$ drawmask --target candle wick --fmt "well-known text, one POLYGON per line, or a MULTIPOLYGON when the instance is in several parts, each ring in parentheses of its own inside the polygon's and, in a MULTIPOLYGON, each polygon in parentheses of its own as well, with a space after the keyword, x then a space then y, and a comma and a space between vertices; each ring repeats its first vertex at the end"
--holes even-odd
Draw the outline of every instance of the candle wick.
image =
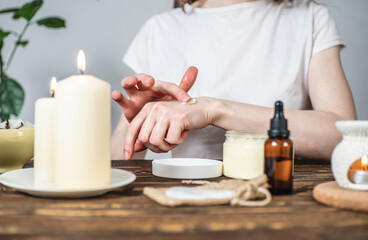
POLYGON ((10 129, 10 124, 8 118, 6 121, 6 129, 10 129))
POLYGON ((80 74, 83 75, 84 75, 84 71, 82 70, 80 70, 80 74))
POLYGON ((51 97, 54 98, 55 93, 53 92, 52 91, 51 97))

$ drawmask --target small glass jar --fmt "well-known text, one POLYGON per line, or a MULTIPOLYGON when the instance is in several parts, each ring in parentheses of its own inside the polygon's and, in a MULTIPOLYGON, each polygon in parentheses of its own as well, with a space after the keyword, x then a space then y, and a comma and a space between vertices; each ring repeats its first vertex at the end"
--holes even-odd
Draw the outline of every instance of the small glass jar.
POLYGON ((264 172, 264 144, 268 137, 266 132, 237 131, 236 131, 227 131, 225 135, 226 139, 223 145, 223 171, 224 175, 231 178, 246 179, 252 179, 261 176, 264 172))

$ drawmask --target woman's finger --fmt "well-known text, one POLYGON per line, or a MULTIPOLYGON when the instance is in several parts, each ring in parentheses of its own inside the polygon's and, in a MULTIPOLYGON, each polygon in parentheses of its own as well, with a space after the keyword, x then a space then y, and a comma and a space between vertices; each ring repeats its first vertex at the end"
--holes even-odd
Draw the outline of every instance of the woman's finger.
POLYGON ((136 141, 134 145, 134 152, 138 152, 142 151, 146 149, 146 147, 141 141, 137 140, 136 141))
POLYGON ((121 82, 121 86, 125 89, 129 89, 133 88, 136 89, 136 86, 138 82, 138 79, 136 77, 132 76, 128 76, 128 77, 123 78, 121 82))
POLYGON ((128 95, 130 97, 137 93, 138 91, 137 87, 135 86, 138 84, 138 80, 137 78, 132 76, 127 76, 129 77, 125 77, 121 82, 121 86, 124 88, 125 91, 128 95))
POLYGON ((183 130, 181 127, 181 124, 177 121, 172 121, 168 130, 166 138, 166 142, 167 142, 170 144, 180 144, 184 142, 184 140, 182 136, 183 130))
POLYGON ((179 89, 180 88, 186 92, 188 92, 194 84, 196 80, 198 72, 198 70, 196 67, 192 66, 190 67, 189 67, 183 76, 183 77, 179 85, 179 89))
POLYGON ((121 92, 116 90, 112 92, 112 96, 113 100, 117 102, 123 109, 127 108, 129 104, 129 100, 125 98, 121 92))
POLYGON ((144 122, 146 115, 146 111, 144 107, 138 114, 131 122, 128 126, 125 137, 124 146, 124 158, 125 160, 129 160, 132 156, 134 152, 134 145, 137 139, 140 130, 142 125, 144 122))
POLYGON ((159 153, 163 153, 163 151, 161 151, 158 147, 151 145, 153 144, 147 143, 145 144, 144 144, 146 148, 152 151, 152 152, 159 153))
POLYGON ((138 136, 138 139, 144 144, 148 147, 146 144, 149 143, 149 142, 151 135, 153 129, 156 123, 155 118, 151 118, 150 115, 152 115, 152 113, 148 115, 142 126, 138 136))
POLYGON ((169 95, 181 102, 186 102, 190 100, 190 95, 185 91, 179 88, 176 84, 157 80, 155 86, 154 85, 155 90, 167 95, 169 95))
POLYGON ((155 82, 154 78, 149 75, 141 73, 139 74, 137 74, 136 77, 138 80, 137 87, 138 85, 139 90, 146 91, 144 90, 149 90, 154 86, 155 82))
POLYGON ((165 115, 161 115, 160 119, 157 122, 152 131, 150 138, 149 143, 156 147, 158 147, 161 151, 166 152, 170 150, 171 150, 171 148, 170 144, 165 141, 165 139, 169 126, 169 121, 165 115))

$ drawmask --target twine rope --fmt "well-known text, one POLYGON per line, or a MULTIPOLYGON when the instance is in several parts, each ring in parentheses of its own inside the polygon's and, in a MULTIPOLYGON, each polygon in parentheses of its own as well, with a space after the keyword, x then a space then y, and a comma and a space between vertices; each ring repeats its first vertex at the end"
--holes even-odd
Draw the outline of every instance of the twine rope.
POLYGON ((229 204, 232 206, 247 206, 249 207, 264 206, 271 202, 272 196, 268 189, 267 178, 265 174, 259 177, 251 180, 230 179, 214 182, 199 180, 183 180, 182 184, 188 184, 199 185, 192 188, 204 189, 223 190, 230 190, 236 193, 230 198, 218 200, 217 199, 195 200, 181 200, 167 197, 166 192, 167 188, 161 188, 145 187, 142 192, 148 197, 162 205, 171 207, 183 205, 208 205, 229 204))
POLYGON ((193 184, 202 185, 195 188, 209 189, 226 190, 232 190, 236 193, 230 200, 230 206, 264 206, 271 202, 272 196, 268 189, 267 178, 265 174, 259 177, 248 181, 237 179, 222 180, 219 182, 213 182, 198 180, 183 180, 182 183, 185 184, 193 184))

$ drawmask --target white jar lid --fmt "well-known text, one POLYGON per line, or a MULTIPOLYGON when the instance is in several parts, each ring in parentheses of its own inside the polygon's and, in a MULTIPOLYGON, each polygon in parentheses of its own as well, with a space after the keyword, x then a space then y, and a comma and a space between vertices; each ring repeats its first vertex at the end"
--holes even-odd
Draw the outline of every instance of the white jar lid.
POLYGON ((218 177, 222 175, 222 161, 209 159, 191 158, 169 158, 167 159, 160 159, 152 161, 152 171, 153 175, 160 177, 168 178, 181 179, 202 179, 213 178, 218 177))

